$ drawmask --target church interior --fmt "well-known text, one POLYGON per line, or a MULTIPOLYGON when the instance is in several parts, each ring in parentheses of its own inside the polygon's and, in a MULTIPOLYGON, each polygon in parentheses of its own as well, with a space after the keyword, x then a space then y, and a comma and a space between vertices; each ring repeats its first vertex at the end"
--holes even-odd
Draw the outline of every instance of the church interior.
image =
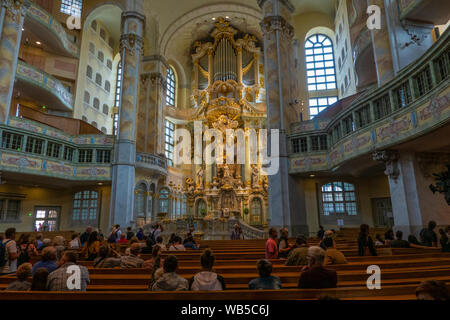
MULTIPOLYGON (((0 32, 0 234, 13 227, 18 233, 43 234, 48 237, 84 232, 88 225, 106 236, 114 225, 148 233, 157 223, 163 225, 165 241, 171 234, 183 235, 193 225, 197 242, 213 248, 222 273, 230 272, 228 288, 240 299, 245 299, 249 273, 253 272, 271 228, 285 228, 293 242, 300 233, 315 243, 318 229, 337 230, 337 245, 351 262, 337 271, 340 285, 330 295, 343 299, 352 297, 382 299, 410 298, 421 279, 438 279, 450 284, 450 256, 432 248, 391 249, 391 255, 377 257, 393 273, 383 278, 385 290, 366 291, 365 272, 356 274, 357 265, 370 266, 370 257, 358 257, 356 239, 361 225, 369 226, 373 237, 390 229, 418 237, 430 221, 436 221, 436 231, 450 226, 450 30, 450 2, 425 0, 118 0, 1 0, 0 32), (189 162, 179 162, 179 131, 195 136, 199 124, 201 133, 212 127, 220 134, 214 137, 202 136, 198 142, 217 162, 205 163, 205 155, 194 163, 194 143, 189 151, 189 162), (230 142, 243 138, 245 152, 236 154, 245 161, 229 164, 216 149, 207 149, 231 129, 243 134, 230 142), (268 145, 279 150, 277 173, 265 175, 265 167, 249 141, 253 138, 261 142, 263 133, 278 130, 268 145), (242 252, 242 273, 232 270, 232 251, 242 252), (245 240, 226 241, 237 224, 245 240), (410 269, 402 270, 403 258, 410 262, 410 269)), ((184 299, 169 292, 158 296, 140 292, 145 272, 132 273, 125 284, 118 281, 119 273, 93 273, 85 299, 114 290, 134 291, 123 299, 184 299)), ((320 293, 295 289, 299 273, 280 262, 272 262, 282 278, 284 299, 308 299, 320 293)), ((180 253, 184 265, 181 274, 191 275, 200 255, 196 253, 180 253)), ((200 293, 195 299, 221 299, 219 293, 200 293)), ((11 280, 0 277, 0 290, 11 280)), ((1 294, 1 299, 14 299, 20 296, 1 294)))

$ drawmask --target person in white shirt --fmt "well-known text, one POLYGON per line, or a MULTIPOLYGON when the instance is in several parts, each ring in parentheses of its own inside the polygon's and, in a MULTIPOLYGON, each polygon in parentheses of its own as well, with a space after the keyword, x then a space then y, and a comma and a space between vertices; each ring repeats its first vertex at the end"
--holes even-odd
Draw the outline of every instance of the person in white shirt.
POLYGON ((0 274, 4 274, 15 273, 17 269, 17 260, 18 256, 17 245, 15 241, 16 232, 16 228, 10 228, 5 231, 5 238, 2 243, 5 247, 5 257, 6 261, 4 266, 0 267, 0 274))
POLYGON ((186 251, 186 249, 182 243, 182 239, 178 236, 177 235, 174 239, 174 241, 171 246, 170 245, 169 251, 186 251))
POLYGON ((72 239, 69 243, 69 248, 72 249, 79 249, 81 248, 81 244, 79 234, 74 234, 72 235, 72 239))

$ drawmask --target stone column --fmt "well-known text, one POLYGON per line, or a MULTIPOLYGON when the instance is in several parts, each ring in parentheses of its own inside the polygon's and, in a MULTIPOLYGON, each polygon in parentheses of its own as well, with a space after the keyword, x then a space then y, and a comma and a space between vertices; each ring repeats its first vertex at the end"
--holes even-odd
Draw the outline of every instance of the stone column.
POLYGON ((376 29, 370 31, 373 45, 374 54, 374 58, 376 66, 377 75, 378 83, 378 87, 383 85, 394 77, 394 68, 390 44, 389 33, 387 25, 386 11, 385 9, 384 0, 367 0, 367 5, 376 5, 380 7, 381 11, 381 29, 378 30, 376 29))
POLYGON ((0 24, 0 123, 7 123, 8 121, 11 101, 13 92, 16 73, 21 39, 22 35, 22 29, 26 13, 30 5, 29 1, 0 0, 1 1, 0 24))
POLYGON ((429 220, 434 220, 439 225, 445 225, 450 224, 449 208, 443 196, 434 195, 429 188, 429 185, 434 182, 432 174, 444 171, 446 161, 450 160, 449 156, 441 162, 432 160, 434 158, 424 155, 417 155, 412 152, 405 151, 401 153, 393 150, 385 150, 383 151, 375 152, 373 156, 374 160, 385 162, 386 168, 385 174, 388 176, 392 204, 395 230, 403 230, 405 236, 412 234, 418 236, 421 229, 426 226, 429 220))
POLYGON ((145 17, 139 13, 134 11, 127 11, 122 13, 121 60, 122 58, 123 74, 121 98, 119 112, 120 116, 118 130, 118 136, 114 149, 115 153, 112 168, 111 216, 111 223, 126 226, 133 220, 134 200, 135 169, 136 157, 136 118, 138 95, 139 75, 145 17))
POLYGON ((287 131, 290 121, 296 121, 295 110, 290 109, 289 104, 292 100, 292 89, 295 75, 289 75, 289 71, 296 67, 293 64, 293 51, 292 47, 294 30, 291 24, 291 16, 294 8, 288 0, 259 0, 258 4, 263 9, 263 18, 261 25, 264 37, 264 64, 266 95, 268 119, 268 129, 279 129, 279 146, 280 156, 279 163, 280 167, 277 174, 269 176, 269 205, 271 226, 276 228, 285 227, 289 228, 291 234, 303 233, 308 235, 308 228, 306 224, 306 217, 304 197, 304 192, 297 189, 295 182, 289 175, 289 160, 287 154, 287 131))
POLYGON ((166 60, 161 55, 152 55, 144 58, 144 69, 146 73, 141 75, 142 90, 140 92, 141 97, 138 109, 138 115, 137 124, 138 128, 137 137, 137 150, 143 152, 153 154, 164 154, 164 116, 163 112, 166 101, 166 74, 168 67, 166 60))

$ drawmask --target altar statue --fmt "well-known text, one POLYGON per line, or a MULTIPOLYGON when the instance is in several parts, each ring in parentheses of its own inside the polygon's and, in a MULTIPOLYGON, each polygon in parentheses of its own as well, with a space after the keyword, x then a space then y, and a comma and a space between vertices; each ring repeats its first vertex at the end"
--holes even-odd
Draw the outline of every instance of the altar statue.
POLYGON ((204 171, 202 167, 200 167, 197 171, 197 177, 196 184, 198 189, 203 189, 203 183, 204 171))
POLYGON ((251 187, 254 188, 258 188, 259 178, 259 170, 256 165, 254 165, 252 166, 251 179, 251 187))

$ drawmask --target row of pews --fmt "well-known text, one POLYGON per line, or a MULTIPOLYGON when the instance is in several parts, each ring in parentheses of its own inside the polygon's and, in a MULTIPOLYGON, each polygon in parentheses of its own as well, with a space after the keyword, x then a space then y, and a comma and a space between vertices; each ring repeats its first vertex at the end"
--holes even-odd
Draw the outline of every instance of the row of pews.
MULTIPOLYGON (((79 261, 89 269, 91 281, 86 292, 80 293, 24 292, 18 293, 0 291, 0 299, 19 299, 48 300, 52 299, 105 300, 159 300, 223 300, 249 300, 256 299, 260 300, 277 299, 286 300, 315 299, 325 296, 342 299, 357 300, 396 300, 415 299, 415 288, 424 280, 442 280, 450 285, 450 253, 443 253, 437 249, 401 249, 379 248, 377 257, 368 256, 362 257, 357 256, 357 244, 353 239, 337 239, 337 249, 341 250, 347 258, 349 264, 327 266, 336 270, 338 274, 338 288, 321 290, 296 290, 301 268, 294 266, 285 266, 283 260, 273 260, 273 274, 281 278, 284 289, 275 291, 248 291, 248 282, 257 277, 256 262, 264 256, 264 240, 214 241, 200 241, 200 247, 212 249, 216 257, 215 271, 224 277, 228 289, 223 292, 156 292, 148 291, 152 270, 142 269, 95 269, 91 261, 79 261), (378 265, 381 269, 381 290, 369 290, 366 285, 369 275, 366 270, 370 265, 378 265)), ((183 252, 163 252, 163 257, 171 254, 176 255, 179 260, 178 274, 188 280, 200 270, 200 257, 202 250, 196 251, 190 250, 183 252)), ((6 287, 16 277, 3 275, 0 279, 0 290, 6 287)), ((318 239, 310 239, 309 245, 318 245, 318 239)), ((142 255, 143 260, 150 259, 149 255, 142 255)), ((119 250, 124 250, 126 246, 121 246, 119 250)))

